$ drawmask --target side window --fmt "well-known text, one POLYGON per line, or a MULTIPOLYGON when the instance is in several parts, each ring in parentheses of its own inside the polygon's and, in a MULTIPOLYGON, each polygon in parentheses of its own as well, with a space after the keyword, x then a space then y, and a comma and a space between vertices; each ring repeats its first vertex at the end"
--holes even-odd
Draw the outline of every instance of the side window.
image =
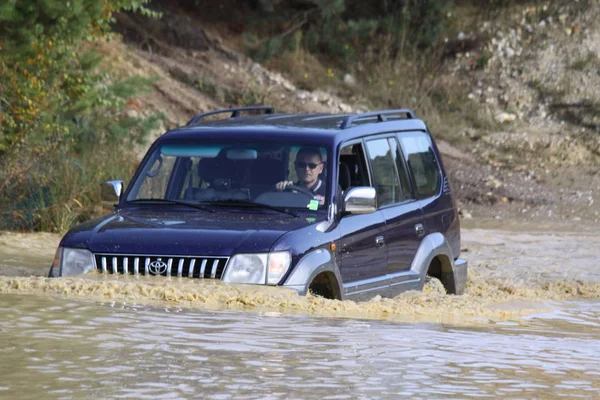
POLYGON ((374 186, 377 192, 378 204, 380 205, 392 204, 401 201, 402 195, 396 171, 395 163, 390 144, 387 138, 379 139, 367 141, 367 147, 373 172, 374 186))
POLYGON ((412 199, 412 194, 410 188, 409 180, 404 161, 403 156, 397 142, 396 138, 388 138, 392 151, 391 153, 396 165, 397 170, 400 182, 400 187, 402 192, 398 201, 404 201, 412 199))
POLYGON ((411 174, 414 180, 416 192, 418 198, 426 198, 436 195, 439 191, 441 179, 440 171, 432 146, 430 138, 427 134, 420 132, 414 132, 412 133, 403 133, 399 135, 400 143, 411 174))
POLYGON ((172 175, 173 167, 177 157, 158 155, 153 163, 146 166, 146 170, 143 172, 144 178, 142 185, 137 196, 137 198, 143 199, 164 198, 172 175))
POLYGON ((338 183, 342 191, 346 192, 349 188, 361 186, 370 186, 363 147, 359 142, 354 144, 343 147, 340 152, 339 163, 339 169, 338 183))

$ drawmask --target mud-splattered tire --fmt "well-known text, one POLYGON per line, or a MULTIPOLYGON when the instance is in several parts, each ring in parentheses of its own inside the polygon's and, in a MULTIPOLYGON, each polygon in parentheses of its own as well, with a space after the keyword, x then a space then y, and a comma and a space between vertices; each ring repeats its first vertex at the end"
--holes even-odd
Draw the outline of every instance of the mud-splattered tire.
POLYGON ((430 276, 426 276, 425 278, 425 282, 423 288, 423 292, 432 293, 446 294, 446 290, 444 286, 441 281, 437 278, 430 276))

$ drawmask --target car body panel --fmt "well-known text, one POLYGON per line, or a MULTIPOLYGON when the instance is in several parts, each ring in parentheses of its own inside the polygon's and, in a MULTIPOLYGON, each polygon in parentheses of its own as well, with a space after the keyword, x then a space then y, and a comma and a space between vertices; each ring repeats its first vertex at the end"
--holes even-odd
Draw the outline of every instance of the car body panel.
POLYGON ((381 211, 386 222, 385 235, 384 234, 388 258, 386 269, 386 273, 393 273, 410 269, 412 262, 424 235, 418 235, 415 227, 419 224, 424 224, 424 218, 423 212, 418 201, 411 201, 405 203, 384 208, 381 211))
POLYGON ((385 247, 378 247, 376 242, 378 237, 383 237, 385 230, 385 220, 380 210, 373 213, 360 215, 347 215, 342 218, 339 225, 340 240, 341 246, 341 272, 342 280, 346 285, 350 282, 366 279, 370 276, 384 274, 387 266, 387 251, 385 247))
MULTIPOLYGON (((229 256, 235 253, 245 253, 268 252, 277 239, 287 232, 313 223, 301 218, 296 218, 270 212, 249 212, 243 209, 222 210, 213 214, 200 210, 194 211, 178 209, 165 210, 144 208, 129 210, 107 217, 98 223, 84 225, 68 233, 60 244, 67 247, 84 247, 95 253, 154 254, 161 254, 209 256, 229 256)), ((324 215, 318 217, 310 217, 315 221, 325 219, 324 215)))
POLYGON ((377 295, 385 297, 394 297, 407 290, 421 290, 425 282, 429 266, 435 257, 444 261, 443 271, 447 274, 446 280, 451 282, 450 287, 446 287, 449 293, 462 294, 466 285, 466 278, 467 264, 465 260, 458 259, 455 267, 454 258, 450 245, 441 233, 432 233, 423 239, 419 247, 409 270, 399 272, 364 280, 359 282, 354 282, 350 285, 343 285, 344 298, 363 301, 368 300, 377 295))
MULTIPOLYGON (((318 274, 326 273, 330 273, 334 275, 338 284, 341 282, 341 277, 339 267, 334 253, 326 249, 317 249, 308 253, 304 256, 299 261, 293 271, 282 286, 288 288, 296 290, 301 295, 307 294, 309 287, 309 283, 313 281, 318 274)), ((341 288, 339 285, 337 289, 341 296, 341 288)))

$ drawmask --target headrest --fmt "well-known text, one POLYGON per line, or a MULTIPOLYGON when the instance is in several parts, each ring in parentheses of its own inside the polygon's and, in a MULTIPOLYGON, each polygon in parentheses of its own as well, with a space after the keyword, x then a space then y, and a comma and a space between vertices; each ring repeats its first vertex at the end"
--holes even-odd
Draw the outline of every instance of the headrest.
POLYGON ((198 175, 206 181, 211 181, 218 177, 219 168, 218 167, 218 160, 215 158, 202 158, 198 164, 198 175))
POLYGON ((350 171, 348 165, 344 162, 340 162, 339 167, 339 184, 341 187, 343 191, 345 191, 351 186, 351 182, 350 171))
POLYGON ((211 181, 217 178, 222 178, 233 179, 242 173, 242 167, 233 160, 230 160, 220 156, 216 158, 204 158, 199 161, 198 168, 198 175, 205 180, 211 181))

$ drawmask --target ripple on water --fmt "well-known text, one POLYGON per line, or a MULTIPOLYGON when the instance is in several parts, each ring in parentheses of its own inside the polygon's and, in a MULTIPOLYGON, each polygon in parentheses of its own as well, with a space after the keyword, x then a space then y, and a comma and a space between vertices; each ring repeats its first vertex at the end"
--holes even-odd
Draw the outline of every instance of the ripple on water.
POLYGON ((103 306, 40 297, 0 295, 5 326, 0 331, 0 349, 3 361, 0 365, 0 385, 25 397, 45 397, 51 392, 65 397, 204 398, 274 398, 397 398, 401 396, 434 397, 538 397, 575 396, 594 397, 600 395, 598 355, 600 351, 600 331, 574 337, 569 329, 571 319, 599 318, 598 301, 566 303, 564 311, 551 318, 528 317, 524 324, 495 324, 464 326, 338 318, 318 318, 269 312, 210 311, 175 307, 159 308, 107 303, 103 306), (34 317, 35 328, 23 330, 18 325, 24 315, 34 317), (63 327, 48 322, 57 320, 69 321, 63 327))
POLYGON ((52 280, 28 275, 45 275, 58 237, 44 237, 41 242, 26 235, 0 237, 0 305, 0 398, 97 397, 244 399, 324 398, 331 399, 422 397, 571 397, 600 398, 600 301, 600 271, 597 267, 600 236, 591 234, 465 230, 463 243, 470 266, 467 295, 447 297, 434 282, 423 292, 408 292, 394 299, 377 298, 363 303, 333 301, 309 296, 304 298, 281 288, 227 285, 223 283, 178 279, 90 276, 52 280))

